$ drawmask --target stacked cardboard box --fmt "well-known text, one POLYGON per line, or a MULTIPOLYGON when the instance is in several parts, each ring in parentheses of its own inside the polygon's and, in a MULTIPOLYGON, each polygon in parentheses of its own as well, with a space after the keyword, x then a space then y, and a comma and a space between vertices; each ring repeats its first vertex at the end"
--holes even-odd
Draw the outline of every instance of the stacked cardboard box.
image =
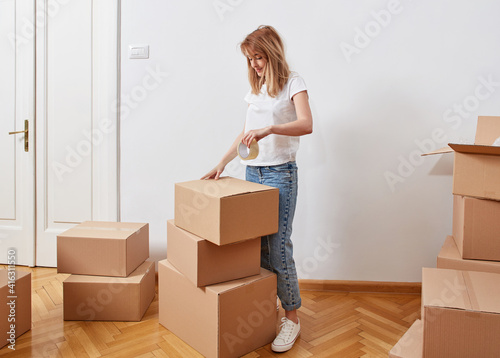
POLYGON ((437 267, 473 271, 500 272, 500 210, 500 147, 491 145, 500 137, 500 117, 487 116, 478 118, 475 145, 455 144, 449 144, 455 152, 453 182, 453 220, 452 237, 447 237, 437 259, 437 267))
POLYGON ((16 342, 16 338, 31 329, 31 314, 32 310, 31 287, 31 273, 29 272, 15 270, 14 266, 9 266, 8 269, 0 269, 0 315, 1 319, 0 326, 0 334, 1 340, 0 349, 7 344, 11 350, 15 350, 16 342))
POLYGON ((72 274, 63 282, 63 312, 64 320, 140 321, 153 299, 155 292, 155 269, 154 262, 146 261, 149 256, 149 225, 144 223, 99 222, 90 221, 79 224, 57 236, 57 246, 58 273, 68 273, 72 274))
POLYGON ((269 343, 275 338, 277 317, 276 304, 277 283, 275 274, 260 268, 260 236, 276 233, 278 226, 278 189, 233 178, 225 177, 218 180, 198 180, 175 184, 175 219, 167 221, 167 259, 160 261, 158 266, 159 282, 159 322, 169 330, 206 357, 238 357, 269 343))
POLYGON ((429 358, 440 357, 474 357, 491 358, 500 356, 500 343, 498 336, 500 329, 500 274, 435 268, 424 268, 422 276, 422 307, 423 337, 423 357, 429 358))
POLYGON ((496 338, 500 332, 500 222, 500 147, 492 145, 500 136, 500 117, 478 117, 475 145, 449 144, 450 148, 427 154, 455 152, 453 179, 453 223, 452 236, 447 237, 438 256, 436 269, 424 268, 422 276, 422 322, 416 322, 391 351, 389 357, 500 357, 500 344, 496 338), (408 337, 413 342, 422 347, 422 355, 410 355, 408 337))
POLYGON ((435 268, 423 268, 422 275, 422 303, 421 320, 417 320, 391 350, 388 356, 394 358, 431 358, 452 357, 463 358, 474 357, 491 358, 500 356, 500 342, 497 338, 500 327, 500 274, 485 272, 469 271, 435 268))

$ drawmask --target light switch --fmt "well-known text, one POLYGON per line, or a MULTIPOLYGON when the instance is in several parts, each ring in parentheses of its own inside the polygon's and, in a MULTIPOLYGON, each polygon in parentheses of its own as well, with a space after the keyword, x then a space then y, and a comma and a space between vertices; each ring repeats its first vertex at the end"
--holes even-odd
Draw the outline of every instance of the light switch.
POLYGON ((149 57, 149 45, 129 45, 129 58, 132 59, 148 59, 149 57))

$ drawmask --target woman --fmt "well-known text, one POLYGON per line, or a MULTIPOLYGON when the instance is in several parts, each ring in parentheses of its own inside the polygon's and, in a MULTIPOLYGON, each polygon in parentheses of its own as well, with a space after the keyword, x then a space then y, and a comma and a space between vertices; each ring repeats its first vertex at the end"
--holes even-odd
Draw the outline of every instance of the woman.
POLYGON ((297 309, 301 306, 301 302, 291 240, 292 224, 295 210, 297 194, 297 166, 295 160, 300 136, 312 133, 312 116, 308 101, 307 89, 304 81, 298 74, 290 71, 285 56, 283 43, 277 31, 272 26, 262 26, 248 35, 240 45, 241 51, 247 58, 249 80, 251 89, 245 98, 248 105, 245 127, 215 168, 205 175, 202 179, 218 179, 227 164, 237 156, 237 147, 241 141, 249 148, 253 140, 259 141, 259 154, 255 159, 247 160, 246 180, 279 188, 279 231, 275 234, 262 237, 261 266, 276 273, 278 281, 278 296, 285 311, 281 326, 280 332, 272 344, 273 351, 282 352, 291 349, 300 332, 300 322, 297 315, 297 309))

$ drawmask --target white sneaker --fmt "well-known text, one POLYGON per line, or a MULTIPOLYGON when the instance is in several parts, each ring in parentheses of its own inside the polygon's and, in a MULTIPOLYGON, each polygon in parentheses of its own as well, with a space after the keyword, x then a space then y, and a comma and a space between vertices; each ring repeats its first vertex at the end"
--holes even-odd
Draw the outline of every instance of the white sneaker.
POLYGON ((281 319, 282 323, 280 326, 280 331, 278 335, 273 342, 271 347, 274 352, 284 352, 290 350, 293 346, 296 340, 300 334, 300 319, 297 324, 290 320, 285 317, 281 319))

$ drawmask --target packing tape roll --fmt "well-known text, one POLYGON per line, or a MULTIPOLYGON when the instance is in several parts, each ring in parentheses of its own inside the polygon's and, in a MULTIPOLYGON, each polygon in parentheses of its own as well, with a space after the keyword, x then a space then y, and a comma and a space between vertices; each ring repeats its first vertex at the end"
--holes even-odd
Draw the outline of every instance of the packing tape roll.
POLYGON ((237 148, 237 150, 239 157, 243 160, 249 160, 254 159, 258 156, 259 152, 259 147, 257 141, 254 139, 251 144, 249 149, 244 143, 240 142, 237 148))

